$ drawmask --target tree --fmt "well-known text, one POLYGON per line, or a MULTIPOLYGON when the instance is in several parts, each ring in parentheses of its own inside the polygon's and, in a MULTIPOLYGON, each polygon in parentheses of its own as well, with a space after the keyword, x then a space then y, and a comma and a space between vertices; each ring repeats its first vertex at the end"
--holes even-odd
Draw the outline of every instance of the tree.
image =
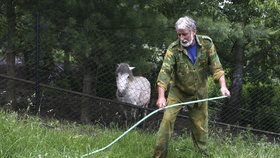
MULTIPOLYGON (((4 45, 4 50, 6 55, 7 69, 7 75, 11 77, 15 77, 15 46, 14 42, 16 34, 16 17, 15 4, 16 2, 12 0, 7 0, 1 5, 5 6, 6 20, 7 24, 6 37, 6 41, 4 45)), ((16 105, 15 98, 15 81, 11 80, 8 80, 7 83, 7 96, 6 100, 7 104, 6 106, 11 106, 5 108, 14 109, 16 105)))
MULTIPOLYGON (((264 43, 271 43, 271 39, 268 35, 276 31, 275 28, 267 27, 264 18, 269 16, 273 12, 277 11, 270 6, 276 2, 268 1, 233 1, 226 4, 223 9, 223 12, 232 23, 232 32, 230 36, 233 43, 232 51, 231 55, 234 56, 232 63, 234 67, 231 72, 232 76, 231 80, 232 82, 230 89, 232 95, 228 102, 224 105, 223 110, 221 114, 223 121, 230 123, 242 122, 242 118, 239 110, 236 110, 243 106, 242 99, 242 89, 244 81, 249 82, 261 81, 255 78, 247 77, 247 81, 244 76, 254 76, 258 70, 265 71, 263 73, 270 72, 263 69, 267 62, 265 62, 267 53, 271 52, 271 49, 265 49, 264 43), (260 64, 255 63, 261 63, 264 62, 266 63, 260 64), (251 68, 256 67, 256 70, 251 68), (230 118, 228 117, 231 112, 230 118)), ((263 76, 261 79, 269 80, 265 76, 272 76, 268 74, 263 76)), ((249 105, 253 107, 255 105, 249 105)))

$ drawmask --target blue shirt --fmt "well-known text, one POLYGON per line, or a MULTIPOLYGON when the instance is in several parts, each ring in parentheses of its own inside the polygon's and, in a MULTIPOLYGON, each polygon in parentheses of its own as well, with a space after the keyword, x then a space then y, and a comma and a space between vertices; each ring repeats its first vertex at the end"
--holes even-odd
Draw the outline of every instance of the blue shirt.
POLYGON ((195 65, 197 54, 197 44, 196 43, 192 45, 191 44, 188 48, 187 46, 186 49, 188 53, 188 55, 193 65, 194 63, 195 65))

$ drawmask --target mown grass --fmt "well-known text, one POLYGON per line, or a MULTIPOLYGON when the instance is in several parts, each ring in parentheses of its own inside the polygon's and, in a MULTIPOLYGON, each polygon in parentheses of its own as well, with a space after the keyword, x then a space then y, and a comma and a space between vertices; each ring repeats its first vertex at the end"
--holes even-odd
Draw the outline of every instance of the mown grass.
MULTIPOLYGON (((71 158, 80 157, 95 150, 103 147, 107 145, 124 132, 124 130, 121 130, 113 126, 108 127, 84 125, 72 123, 62 122, 55 120, 43 120, 36 117, 22 117, 15 113, 10 113, 0 112, 0 158, 71 158)), ((280 158, 280 144, 268 142, 265 138, 257 141, 254 140, 253 135, 246 133, 235 136, 228 135, 221 136, 222 133, 214 134, 211 131, 209 141, 209 150, 213 158, 280 158)), ((153 152, 155 140, 155 133, 146 133, 134 130, 111 147, 99 153, 87 157, 106 158, 151 158, 153 152)), ((169 148, 169 153, 168 157, 173 158, 197 158, 202 156, 195 151, 191 139, 188 135, 183 135, 172 139, 169 148)))

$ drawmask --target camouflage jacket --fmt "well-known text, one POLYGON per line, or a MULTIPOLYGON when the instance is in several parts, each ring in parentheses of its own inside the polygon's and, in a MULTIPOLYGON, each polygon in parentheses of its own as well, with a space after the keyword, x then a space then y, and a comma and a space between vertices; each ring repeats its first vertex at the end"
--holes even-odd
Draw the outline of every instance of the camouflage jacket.
POLYGON ((186 49, 181 46, 179 40, 172 43, 168 48, 165 55, 164 59, 157 81, 157 85, 162 87, 166 90, 168 89, 171 83, 170 91, 172 92, 172 88, 177 88, 176 92, 184 93, 184 96, 189 96, 195 99, 200 99, 208 97, 207 84, 207 76, 209 67, 213 75, 214 80, 218 80, 224 73, 223 69, 218 56, 214 45, 210 37, 206 36, 196 35, 197 51, 197 56, 196 63, 192 65, 192 63, 186 49))

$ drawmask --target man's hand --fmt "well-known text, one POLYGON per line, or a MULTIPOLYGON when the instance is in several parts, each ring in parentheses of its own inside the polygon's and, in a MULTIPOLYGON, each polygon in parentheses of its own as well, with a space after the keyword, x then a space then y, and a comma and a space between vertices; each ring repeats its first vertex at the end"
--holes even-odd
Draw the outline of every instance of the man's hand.
POLYGON ((166 105, 166 101, 165 97, 159 97, 157 100, 156 104, 158 108, 164 108, 166 105))
POLYGON ((164 88, 163 88, 159 86, 158 87, 158 98, 156 104, 158 108, 162 108, 166 106, 166 99, 164 94, 165 92, 164 88))
POLYGON ((226 88, 228 87, 222 87, 220 90, 222 96, 226 96, 229 97, 230 95, 230 91, 226 88))
POLYGON ((222 96, 226 96, 229 97, 230 96, 230 92, 227 88, 225 80, 225 76, 223 75, 222 75, 219 80, 220 86, 221 87, 220 90, 222 96))

